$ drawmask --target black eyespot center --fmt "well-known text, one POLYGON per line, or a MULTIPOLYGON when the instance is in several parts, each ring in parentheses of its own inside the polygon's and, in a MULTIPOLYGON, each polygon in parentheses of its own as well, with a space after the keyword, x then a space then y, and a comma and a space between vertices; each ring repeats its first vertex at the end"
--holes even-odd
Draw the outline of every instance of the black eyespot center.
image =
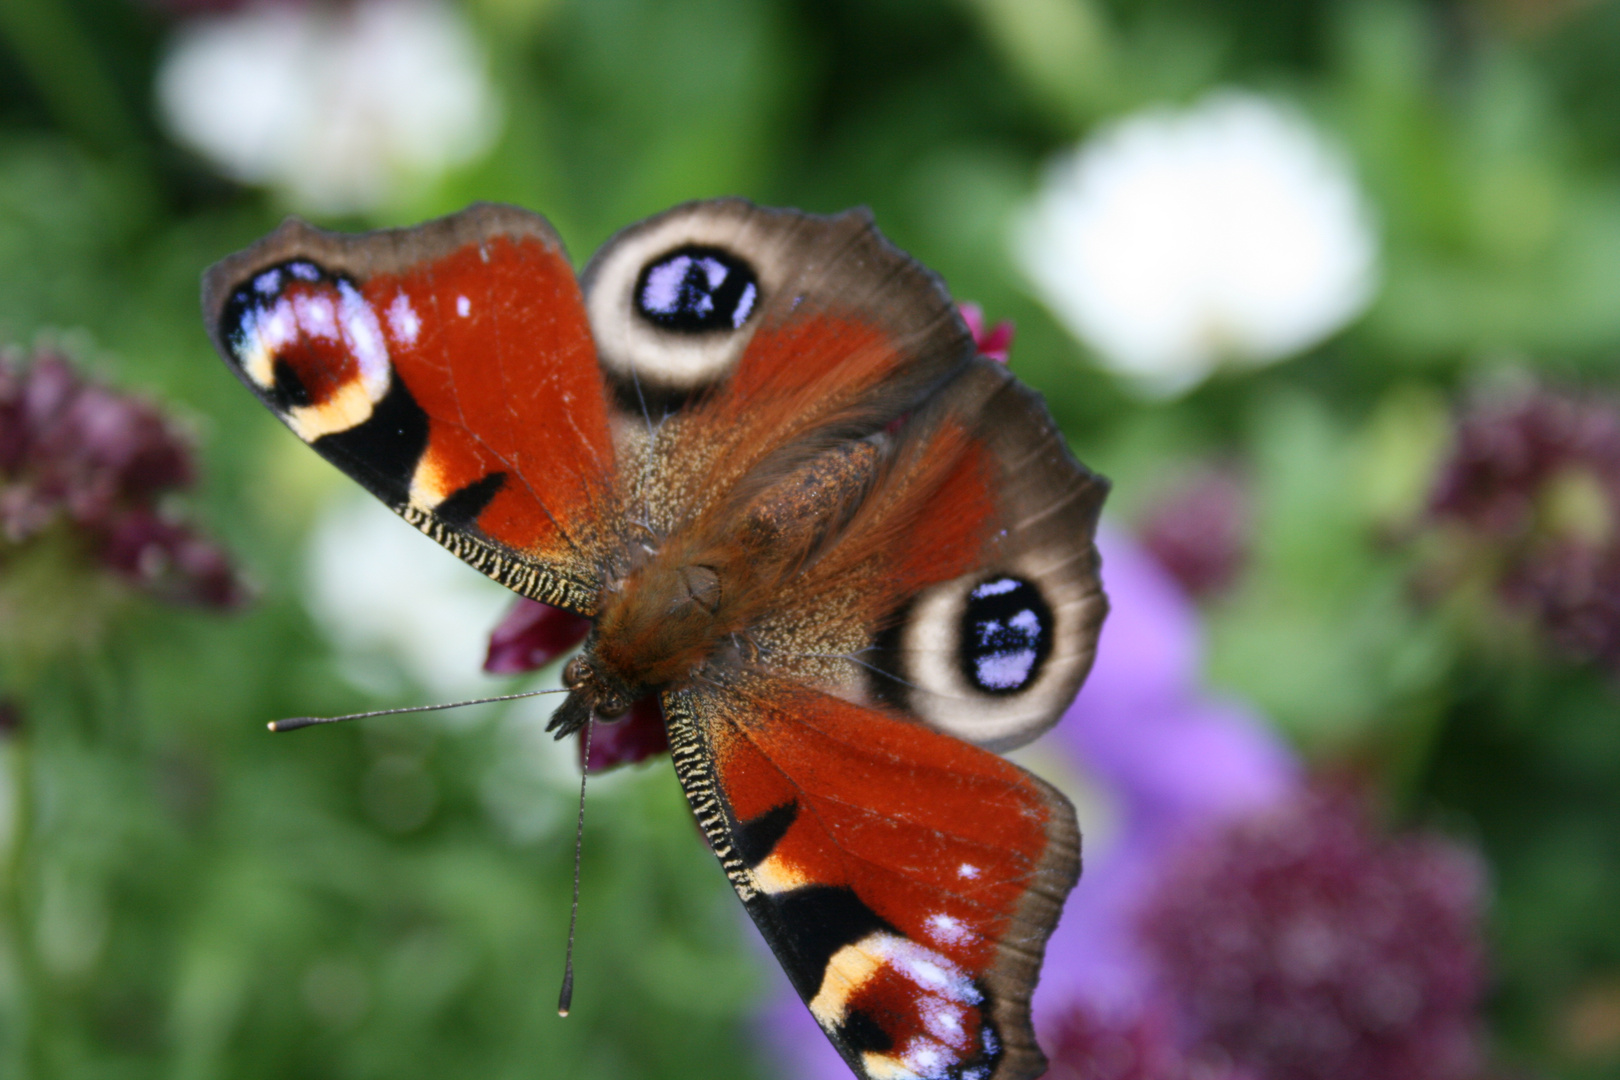
POLYGON ((958 657, 961 669, 969 685, 986 694, 998 696, 1020 693, 1036 683, 1053 646, 1054 620, 1050 606, 1035 583, 1012 575, 995 575, 970 588, 963 606, 959 628, 958 657))
POLYGON ((307 406, 313 403, 313 398, 293 365, 283 358, 277 358, 273 365, 274 383, 267 393, 278 410, 282 412, 290 412, 293 408, 307 406))
POLYGON ((632 299, 636 313, 662 329, 691 334, 730 332, 740 329, 759 307, 760 291, 757 274, 748 263, 730 251, 713 246, 684 245, 648 262, 638 277, 632 299))

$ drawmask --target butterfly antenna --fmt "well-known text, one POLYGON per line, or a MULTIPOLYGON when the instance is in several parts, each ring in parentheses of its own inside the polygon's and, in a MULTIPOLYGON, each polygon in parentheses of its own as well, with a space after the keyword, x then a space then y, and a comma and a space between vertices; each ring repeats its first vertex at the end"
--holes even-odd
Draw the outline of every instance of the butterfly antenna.
POLYGON ((572 959, 579 903, 583 830, 585 811, 585 797, 594 715, 594 709, 587 717, 584 733, 581 785, 576 830, 576 844, 574 860, 573 892, 565 959, 565 969, 558 1002, 558 1016, 567 1017, 570 1013, 573 990, 574 972, 572 959))
POLYGON ((569 692, 564 688, 552 688, 455 702, 375 710, 330 717, 296 717, 268 722, 270 732, 279 733, 311 726, 336 723, 381 716, 434 711, 513 700, 548 694, 569 692))

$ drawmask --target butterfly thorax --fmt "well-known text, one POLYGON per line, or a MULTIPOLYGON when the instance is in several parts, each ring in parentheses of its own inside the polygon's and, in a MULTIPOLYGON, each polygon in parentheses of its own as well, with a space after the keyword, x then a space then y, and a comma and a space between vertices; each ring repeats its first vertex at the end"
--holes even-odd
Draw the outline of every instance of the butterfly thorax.
POLYGON ((844 525, 873 490, 883 470, 887 440, 881 436, 786 459, 767 459, 748 472, 722 497, 710 499, 681 526, 662 536, 640 530, 621 547, 583 654, 564 674, 573 693, 558 714, 583 724, 585 707, 606 720, 623 713, 631 702, 649 693, 685 684, 706 671, 717 677, 757 656, 760 646, 751 632, 774 611, 784 589, 839 543, 844 525))

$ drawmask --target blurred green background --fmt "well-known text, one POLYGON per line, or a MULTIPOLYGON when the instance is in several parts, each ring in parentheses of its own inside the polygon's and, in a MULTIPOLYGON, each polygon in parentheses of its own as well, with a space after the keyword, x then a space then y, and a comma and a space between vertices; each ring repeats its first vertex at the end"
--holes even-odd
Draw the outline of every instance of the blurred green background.
MULTIPOLYGON (((580 262, 617 228, 685 199, 730 193, 825 213, 864 203, 889 237, 943 275, 954 293, 1017 325, 1013 369, 1042 391, 1081 457, 1116 480, 1112 519, 1132 527, 1198 462, 1238 462, 1251 498, 1251 538, 1237 582, 1205 602, 1213 683, 1256 704, 1310 761, 1370 776, 1404 819, 1432 821, 1481 847, 1491 868, 1492 1054, 1532 1076, 1620 1077, 1620 697, 1604 663, 1563 654, 1469 586, 1416 587, 1446 542, 1425 525, 1424 502, 1449 441, 1450 410, 1477 386, 1532 379, 1602 389, 1620 374, 1620 5, 1589 0, 779 0, 477 0, 451 12, 480 56, 488 133, 448 162, 411 158, 360 194, 312 195, 295 174, 337 167, 329 156, 238 168, 186 134, 157 88, 188 36, 243 10, 202 0, 5 0, 0 5, 0 342, 64 349, 98 378, 166 403, 196 440, 203 479, 186 505, 255 584, 253 604, 225 615, 66 586, 72 568, 24 589, 18 557, 2 563, 0 685, 18 720, 0 745, 0 1076, 20 1078, 759 1077, 776 1075, 748 1020, 768 981, 724 880, 694 833, 671 771, 661 761, 605 776, 590 804, 574 1017, 554 1018, 572 860, 571 757, 535 735, 542 707, 484 708, 450 720, 409 717, 272 739, 264 721, 530 685, 480 676, 477 620, 465 680, 433 680, 388 640, 334 629, 309 601, 310 531, 347 497, 346 482, 288 437, 213 357, 197 312, 198 274, 296 210, 332 228, 410 223, 489 198, 546 213, 580 262), (1373 213, 1381 268, 1370 305, 1344 328, 1274 367, 1225 369, 1177 397, 1137 393, 1037 299, 1010 240, 1055 156, 1144 107, 1189 105, 1217 87, 1242 87, 1290 104, 1343 151, 1373 213), (47 614, 80 605, 70 631, 47 614)), ((445 586, 494 620, 502 608, 469 573, 445 586)))

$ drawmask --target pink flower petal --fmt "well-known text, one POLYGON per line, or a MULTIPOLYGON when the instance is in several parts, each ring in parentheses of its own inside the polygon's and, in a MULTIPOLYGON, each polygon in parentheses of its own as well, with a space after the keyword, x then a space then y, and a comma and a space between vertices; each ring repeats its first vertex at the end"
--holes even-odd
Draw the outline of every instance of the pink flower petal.
POLYGON ((958 305, 960 314, 970 330, 979 354, 995 362, 1007 364, 1014 333, 1014 324, 1009 320, 1004 320, 987 329, 982 308, 976 303, 964 302, 958 305))

